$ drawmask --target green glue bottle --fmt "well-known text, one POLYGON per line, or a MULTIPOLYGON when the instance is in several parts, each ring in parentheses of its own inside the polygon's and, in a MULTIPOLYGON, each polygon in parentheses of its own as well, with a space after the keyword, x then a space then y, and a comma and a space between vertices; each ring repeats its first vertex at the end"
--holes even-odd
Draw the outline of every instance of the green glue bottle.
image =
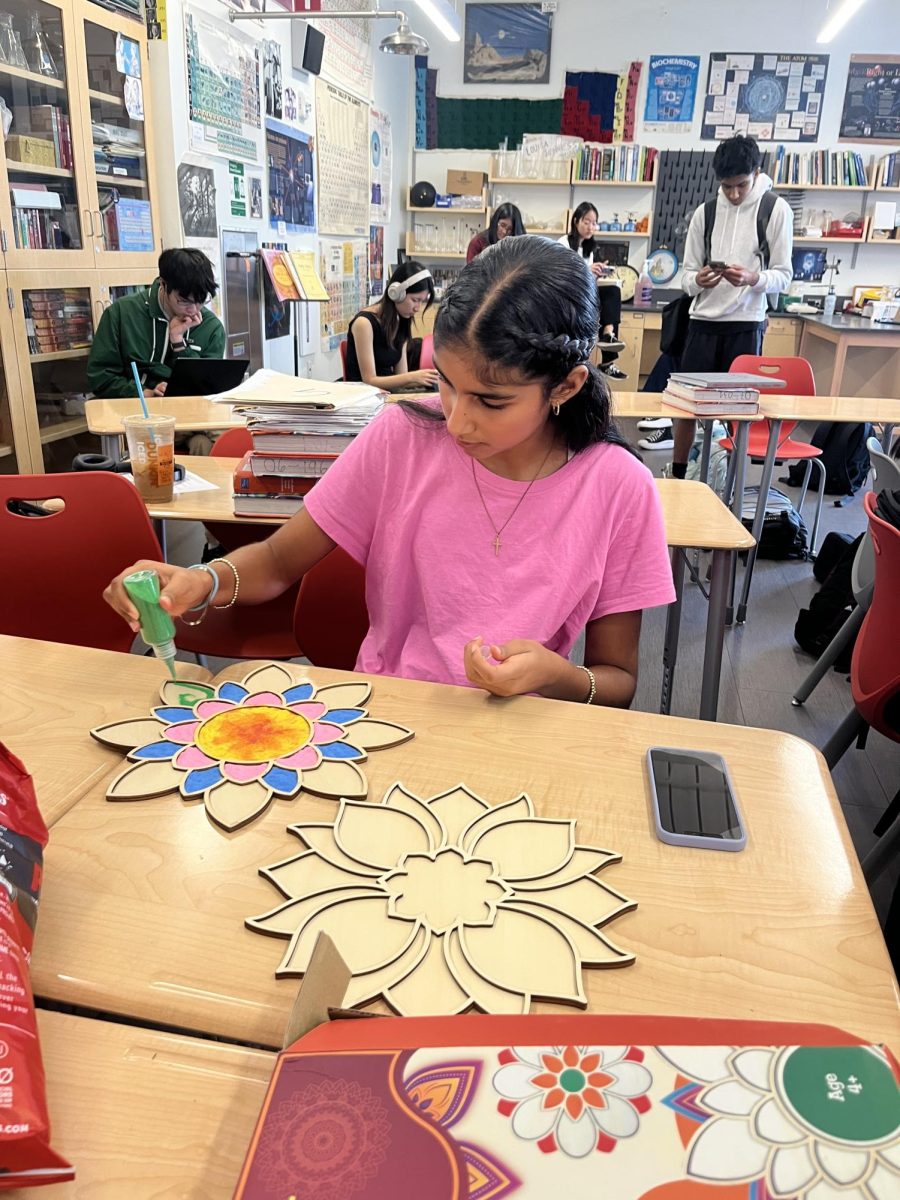
POLYGON ((123 582, 126 591, 139 613, 140 635, 157 657, 164 661, 173 680, 177 679, 175 670, 176 648, 174 640, 175 626, 170 616, 159 606, 160 588, 157 572, 150 570, 142 570, 126 576, 123 582))

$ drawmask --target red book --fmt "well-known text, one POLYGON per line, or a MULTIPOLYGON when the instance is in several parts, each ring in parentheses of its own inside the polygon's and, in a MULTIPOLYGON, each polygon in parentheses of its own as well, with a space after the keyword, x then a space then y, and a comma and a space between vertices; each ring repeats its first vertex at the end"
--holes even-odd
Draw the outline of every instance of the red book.
POLYGON ((277 495, 281 494, 304 495, 311 489, 315 482, 315 477, 301 476, 290 474, 268 474, 260 476, 254 473, 251 464, 252 455, 248 451, 236 468, 233 477, 234 495, 277 495))
POLYGON ((255 450, 248 453, 245 459, 248 470, 256 476, 271 477, 298 477, 306 479, 320 478, 338 457, 337 453, 312 452, 308 453, 265 454, 255 450))

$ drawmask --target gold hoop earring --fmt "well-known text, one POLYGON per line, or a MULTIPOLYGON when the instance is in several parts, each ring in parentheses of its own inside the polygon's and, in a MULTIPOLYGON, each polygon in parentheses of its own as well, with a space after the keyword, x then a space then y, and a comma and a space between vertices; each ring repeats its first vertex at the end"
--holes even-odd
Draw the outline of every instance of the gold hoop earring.
POLYGON ((558 417, 560 413, 560 405, 557 403, 551 405, 551 409, 554 416, 558 417))

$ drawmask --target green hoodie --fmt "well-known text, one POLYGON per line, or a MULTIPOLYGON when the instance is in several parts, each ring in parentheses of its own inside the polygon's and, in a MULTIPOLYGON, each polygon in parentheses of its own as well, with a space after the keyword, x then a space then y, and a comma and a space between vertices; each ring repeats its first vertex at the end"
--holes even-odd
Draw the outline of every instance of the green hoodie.
MULTIPOLYGON (((102 398, 135 396, 135 386, 131 368, 132 361, 136 362, 144 387, 151 387, 170 377, 173 355, 168 338, 168 320, 159 304, 159 279, 147 288, 118 300, 103 313, 93 340, 87 366, 87 385, 94 395, 102 398)), ((189 359, 224 358, 225 332, 221 321, 208 309, 203 307, 201 324, 185 331, 185 349, 178 354, 189 359)))

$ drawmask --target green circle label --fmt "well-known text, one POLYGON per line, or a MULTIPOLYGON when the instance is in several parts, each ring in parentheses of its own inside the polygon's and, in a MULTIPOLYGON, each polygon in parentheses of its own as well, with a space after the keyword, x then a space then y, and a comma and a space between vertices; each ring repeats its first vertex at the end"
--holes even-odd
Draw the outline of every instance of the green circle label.
POLYGON ((586 1079, 583 1073, 579 1070, 570 1068, 563 1071, 559 1077, 559 1084, 564 1091, 571 1093, 578 1093, 585 1087, 586 1079))
POLYGON ((810 1130, 836 1141, 857 1145, 876 1143, 900 1135, 900 1090, 886 1061, 868 1048, 857 1047, 801 1047, 790 1051, 780 1064, 784 1097, 798 1119, 810 1130))

